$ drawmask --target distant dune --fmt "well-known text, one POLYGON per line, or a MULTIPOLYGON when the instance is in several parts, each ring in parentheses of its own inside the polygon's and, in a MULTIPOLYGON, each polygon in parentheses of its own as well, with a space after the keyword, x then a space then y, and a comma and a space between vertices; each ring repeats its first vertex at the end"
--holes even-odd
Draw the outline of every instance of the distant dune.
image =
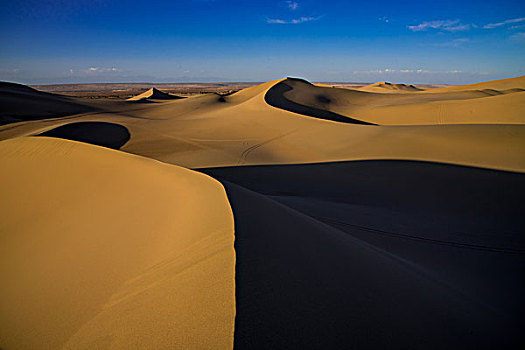
POLYGON ((160 100, 179 99, 183 97, 176 96, 168 93, 165 93, 155 88, 151 88, 145 92, 131 98, 127 99, 129 101, 133 101, 154 100, 160 100))
POLYGON ((0 82, 0 101, 1 105, 0 114, 0 125, 10 123, 28 120, 62 117, 90 111, 95 110, 95 106, 88 106, 69 98, 44 92, 39 91, 23 85, 11 83, 0 82))
POLYGON ((378 82, 358 89, 362 91, 373 92, 393 92, 398 91, 403 92, 407 92, 422 91, 423 89, 418 88, 413 85, 401 84, 397 84, 386 82, 378 82))
POLYGON ((339 88, 287 77, 234 92, 209 93, 180 98, 153 88, 132 98, 128 101, 65 97, 6 82, 0 85, 0 267, 0 311, 0 349, 101 349, 130 348, 235 349, 454 348, 521 348, 525 343, 520 320, 525 310, 525 252, 523 204, 525 190, 525 76, 471 85, 424 89, 407 84, 376 83, 363 88, 339 88))

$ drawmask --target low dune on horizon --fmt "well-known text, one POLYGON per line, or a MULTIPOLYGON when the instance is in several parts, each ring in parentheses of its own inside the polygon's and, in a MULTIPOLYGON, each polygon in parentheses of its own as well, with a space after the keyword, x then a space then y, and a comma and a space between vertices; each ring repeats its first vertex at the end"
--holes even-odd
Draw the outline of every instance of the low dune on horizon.
POLYGON ((220 349, 463 348, 468 349, 519 348, 525 344, 521 323, 525 307, 525 215, 525 76, 461 86, 428 87, 380 82, 364 86, 342 87, 287 78, 250 86, 220 86, 216 92, 185 94, 152 86, 133 97, 113 99, 65 96, 14 83, 0 83, 0 279, 0 349, 220 349))

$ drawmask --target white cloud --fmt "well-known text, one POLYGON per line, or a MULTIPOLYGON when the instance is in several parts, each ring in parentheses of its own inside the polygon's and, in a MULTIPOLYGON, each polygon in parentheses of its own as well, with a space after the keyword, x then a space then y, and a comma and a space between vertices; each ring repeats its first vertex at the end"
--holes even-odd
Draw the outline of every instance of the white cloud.
POLYGON ((449 31, 451 32, 462 31, 470 29, 471 24, 461 24, 459 19, 454 20, 443 20, 429 21, 416 25, 408 26, 409 29, 414 32, 425 31, 429 29, 435 29, 449 31))
POLYGON ((97 73, 114 72, 118 71, 118 69, 114 67, 109 68, 99 67, 90 67, 85 71, 89 73, 91 72, 92 73, 96 72, 97 73))
POLYGON ((74 69, 72 68, 67 71, 69 74, 74 75, 72 74, 79 75, 90 75, 104 73, 112 73, 121 72, 121 70, 115 67, 98 67, 92 66, 86 69, 74 69))
POLYGON ((438 71, 434 71, 423 69, 399 69, 383 68, 385 69, 380 69, 365 71, 354 71, 353 74, 386 74, 384 73, 393 74, 398 74, 400 73, 405 74, 409 73, 424 74, 453 74, 464 73, 459 70, 438 71))
POLYGON ((509 24, 522 22, 525 21, 525 17, 523 17, 519 18, 511 19, 500 22, 487 24, 488 25, 483 26, 484 29, 491 29, 495 28, 509 24))
POLYGON ((466 38, 458 38, 446 42, 440 43, 435 44, 435 46, 448 47, 456 47, 456 48, 460 47, 464 44, 470 42, 470 39, 466 38))
POLYGON ((298 24, 311 21, 315 21, 321 18, 322 17, 302 17, 298 18, 289 20, 277 19, 267 19, 266 23, 273 24, 298 24))
POLYGON ((519 32, 514 34, 510 37, 513 39, 520 40, 525 40, 525 32, 519 32))
POLYGON ((299 6, 299 4, 298 3, 294 1, 288 0, 289 1, 284 1, 286 2, 286 6, 291 10, 296 10, 299 6))
POLYGON ((389 23, 389 18, 388 18, 385 16, 378 18, 379 21, 382 21, 386 23, 389 23))

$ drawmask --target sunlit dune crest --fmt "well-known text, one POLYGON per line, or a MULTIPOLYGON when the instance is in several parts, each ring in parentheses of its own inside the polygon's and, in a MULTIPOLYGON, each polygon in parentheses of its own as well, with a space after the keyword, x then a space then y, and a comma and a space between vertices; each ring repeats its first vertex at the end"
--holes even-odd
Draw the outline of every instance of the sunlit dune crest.
POLYGON ((3 282, 0 288, 0 347, 52 349, 180 348, 184 349, 305 348, 453 348, 509 347, 523 341, 521 326, 525 243, 523 236, 522 202, 525 194, 525 76, 462 86, 423 89, 413 85, 382 82, 355 89, 333 87, 295 78, 275 80, 231 93, 205 93, 183 98, 153 88, 128 100, 86 99, 42 92, 20 84, 0 84, 0 277, 3 282))

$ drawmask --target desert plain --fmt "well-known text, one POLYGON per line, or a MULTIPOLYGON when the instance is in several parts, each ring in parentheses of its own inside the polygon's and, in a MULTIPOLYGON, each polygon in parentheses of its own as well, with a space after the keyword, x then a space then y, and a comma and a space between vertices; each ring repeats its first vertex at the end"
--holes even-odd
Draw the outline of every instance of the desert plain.
POLYGON ((525 76, 461 86, 419 86, 381 82, 370 84, 311 83, 298 77, 259 83, 153 86, 29 86, 1 82, 0 86, 0 349, 321 349, 366 348, 443 349, 517 348, 525 344, 523 329, 525 282, 525 76))

